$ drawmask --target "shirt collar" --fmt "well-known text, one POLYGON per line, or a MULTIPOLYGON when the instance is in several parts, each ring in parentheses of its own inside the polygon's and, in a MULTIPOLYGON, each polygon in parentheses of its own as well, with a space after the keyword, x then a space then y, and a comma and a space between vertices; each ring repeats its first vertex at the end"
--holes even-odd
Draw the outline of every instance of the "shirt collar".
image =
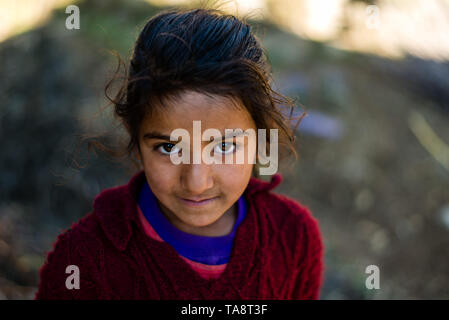
POLYGON ((234 237, 239 226, 245 217, 247 212, 246 207, 247 207, 244 194, 237 200, 237 217, 231 232, 222 236, 204 236, 188 233, 181 230, 174 226, 162 212, 156 198, 146 180, 139 194, 138 204, 142 213, 151 226, 164 241, 170 244, 183 256, 197 262, 216 265, 227 263, 232 250, 234 237))
MULTIPOLYGON (((119 251, 124 251, 132 235, 132 221, 136 225, 139 223, 136 204, 137 204, 139 192, 143 184, 146 180, 145 172, 142 170, 132 176, 127 184, 106 189, 101 192, 95 197, 93 205, 93 214, 98 220, 107 237, 119 251)), ((246 190, 247 196, 250 197, 259 192, 266 192, 273 189, 279 185, 282 181, 282 177, 279 173, 272 176, 270 182, 251 177, 246 190)))

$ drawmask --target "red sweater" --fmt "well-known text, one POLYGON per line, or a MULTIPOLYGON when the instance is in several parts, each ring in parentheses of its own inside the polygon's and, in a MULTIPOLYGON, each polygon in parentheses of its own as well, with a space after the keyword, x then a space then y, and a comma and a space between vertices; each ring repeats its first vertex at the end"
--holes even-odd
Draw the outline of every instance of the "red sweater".
POLYGON ((289 198, 269 191, 282 182, 279 174, 273 176, 270 183, 252 177, 244 194, 248 202, 248 213, 237 230, 232 254, 224 271, 218 279, 204 279, 167 243, 155 240, 145 233, 137 211, 137 195, 145 179, 144 170, 133 175, 128 184, 103 190, 94 200, 93 211, 82 218, 59 236, 40 271, 40 284, 34 299, 166 299, 179 300, 208 299, 223 300, 258 299, 275 300, 318 299, 323 279, 323 257, 324 247, 317 220, 313 217, 308 208, 289 198), (75 265, 79 267, 80 289, 66 289, 66 279, 74 273, 65 269, 70 265, 75 265))
MULTIPOLYGON (((203 263, 197 262, 181 255, 179 256, 186 261, 190 266, 194 270, 201 276, 206 279, 215 279, 219 277, 224 271, 227 265, 227 263, 215 265, 211 265, 203 263)), ((155 240, 161 242, 165 242, 153 228, 142 212, 138 205, 137 208, 138 214, 146 235, 155 240)))

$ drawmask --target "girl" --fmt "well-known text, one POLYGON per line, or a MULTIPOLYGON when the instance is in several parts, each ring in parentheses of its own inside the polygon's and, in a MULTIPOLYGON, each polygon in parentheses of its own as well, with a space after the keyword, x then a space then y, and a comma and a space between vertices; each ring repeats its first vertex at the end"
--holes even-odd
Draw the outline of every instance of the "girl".
MULTIPOLYGON (((294 152, 294 135, 278 106, 282 104, 294 105, 290 100, 272 90, 269 83, 271 75, 263 49, 248 25, 235 17, 212 9, 177 10, 161 12, 148 21, 136 41, 125 89, 120 91, 114 101, 115 113, 130 135, 126 152, 140 161, 142 167, 127 184, 104 190, 95 198, 92 211, 59 236, 40 271, 40 284, 35 299, 318 299, 323 277, 323 245, 317 221, 306 207, 287 197, 271 192, 282 180, 279 174, 273 175, 270 183, 257 179, 257 172, 262 153, 257 153, 258 164, 254 164, 255 148, 251 147, 251 138, 240 140, 234 135, 226 136, 226 130, 240 130, 244 132, 273 129, 279 134, 279 144, 294 152), (172 156, 182 154, 198 159, 198 154, 185 147, 171 135, 176 129, 195 137, 193 125, 199 120, 202 130, 218 134, 218 143, 202 140, 200 147, 210 146, 206 154, 212 162, 186 162, 175 164, 172 156), (243 153, 244 163, 217 161, 229 157, 234 160, 243 153)), ((278 142, 271 136, 257 141, 258 150, 271 147, 278 142)))

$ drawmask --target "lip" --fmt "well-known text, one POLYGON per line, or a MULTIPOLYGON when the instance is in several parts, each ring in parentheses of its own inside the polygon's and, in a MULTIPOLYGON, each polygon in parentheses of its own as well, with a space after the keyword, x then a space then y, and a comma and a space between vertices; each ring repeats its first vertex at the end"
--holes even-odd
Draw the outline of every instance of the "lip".
POLYGON ((211 197, 213 198, 208 198, 199 200, 187 199, 183 198, 179 198, 184 204, 188 206, 195 207, 204 206, 209 204, 213 202, 219 198, 217 197, 211 197))

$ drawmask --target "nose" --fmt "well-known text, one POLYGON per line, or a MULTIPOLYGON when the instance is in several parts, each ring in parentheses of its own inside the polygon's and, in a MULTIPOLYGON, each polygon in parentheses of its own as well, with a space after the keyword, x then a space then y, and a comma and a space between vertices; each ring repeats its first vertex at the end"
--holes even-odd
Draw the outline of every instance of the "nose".
POLYGON ((184 189, 190 196, 198 196, 203 194, 213 187, 213 177, 211 173, 211 166, 207 164, 202 163, 200 164, 183 164, 183 171, 181 177, 182 181, 181 182, 184 189))

